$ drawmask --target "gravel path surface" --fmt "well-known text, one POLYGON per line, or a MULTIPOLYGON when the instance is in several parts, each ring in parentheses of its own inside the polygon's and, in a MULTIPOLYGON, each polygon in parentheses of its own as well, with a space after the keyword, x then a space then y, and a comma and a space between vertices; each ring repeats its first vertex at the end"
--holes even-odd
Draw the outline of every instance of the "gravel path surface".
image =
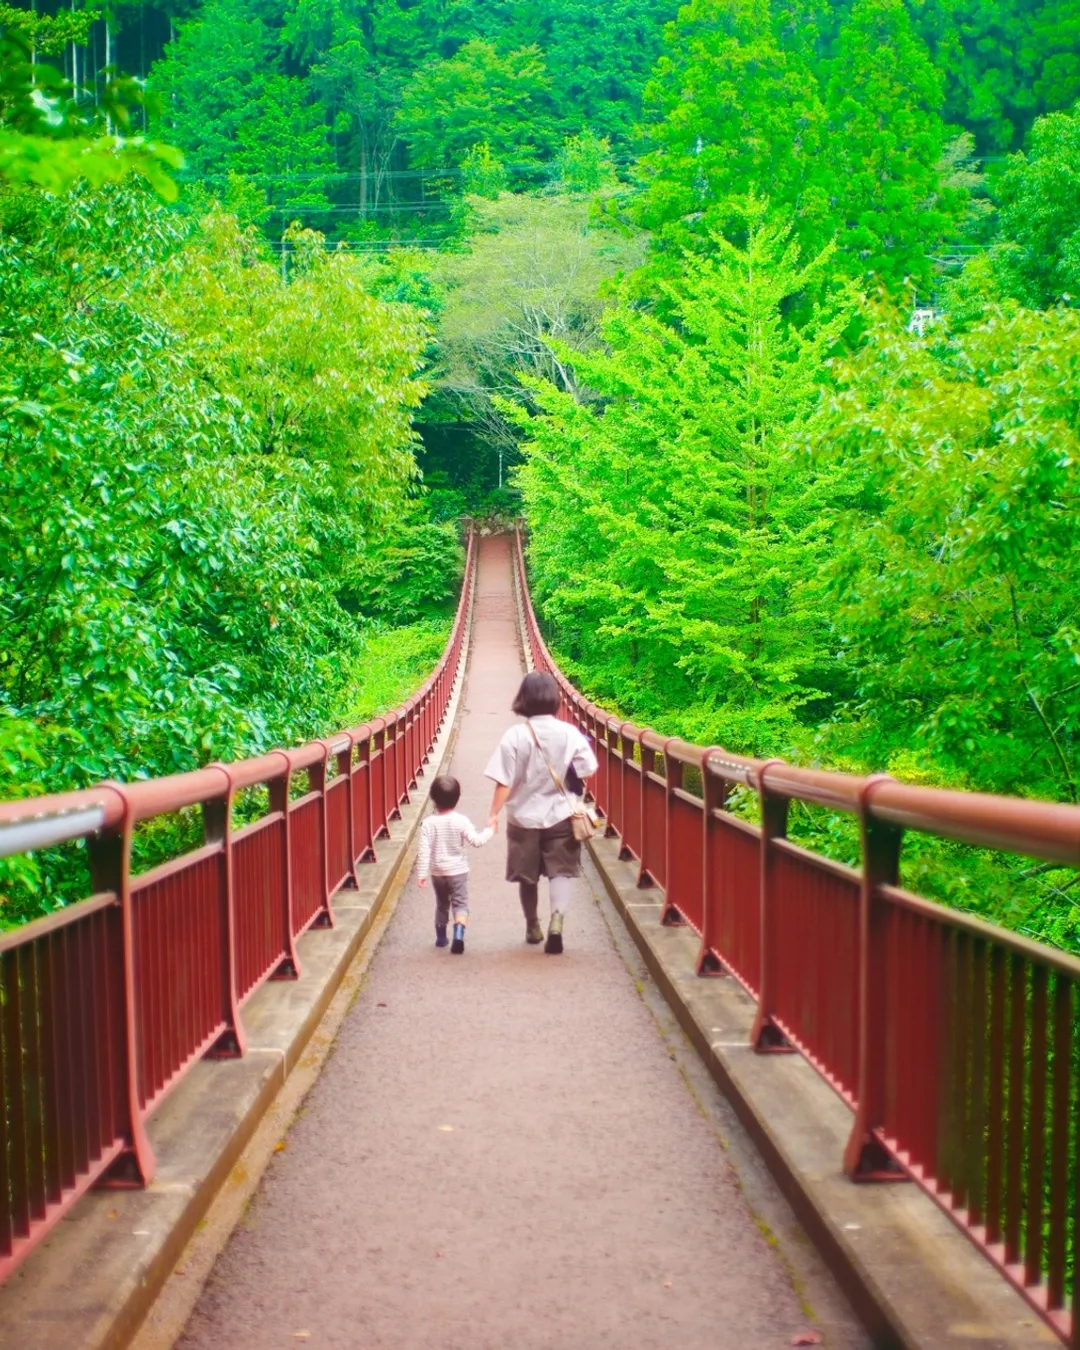
MULTIPOLYGON (((462 1350, 713 1350, 788 1347, 807 1319, 780 1260, 756 1227, 711 1125, 696 1106, 613 944, 587 880, 579 881, 561 958, 526 945, 515 889, 503 881, 504 835, 472 858, 472 918, 464 957, 434 948, 432 895, 410 882, 323 1073, 211 1278, 180 1344, 184 1350, 266 1350, 280 1346, 462 1350)), ((491 794, 482 769, 511 716, 507 710, 520 677, 507 540, 482 542, 472 658, 453 770, 464 786, 461 809, 482 825, 491 794)))

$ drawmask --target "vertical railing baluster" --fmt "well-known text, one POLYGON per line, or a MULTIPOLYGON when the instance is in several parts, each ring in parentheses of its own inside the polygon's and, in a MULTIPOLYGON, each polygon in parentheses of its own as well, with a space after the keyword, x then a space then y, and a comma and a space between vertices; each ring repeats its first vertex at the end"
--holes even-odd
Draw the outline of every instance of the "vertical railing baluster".
POLYGON ((862 863, 859 919, 856 1118, 845 1152, 844 1165, 848 1175, 859 1181, 903 1179, 904 1175, 874 1135, 885 1121, 887 1072, 885 1050, 889 1040, 887 1017, 886 955, 887 923, 879 887, 898 884, 902 831, 872 817, 872 800, 875 789, 890 779, 885 775, 875 775, 866 780, 859 799, 862 863))
POLYGON ((714 746, 701 751, 701 759, 703 828, 702 833, 702 941, 696 965, 696 973, 700 976, 725 976, 730 973, 717 954, 713 940, 719 926, 719 906, 725 902, 719 884, 717 861, 714 857, 718 832, 713 813, 725 808, 730 789, 728 781, 720 775, 709 771, 709 758, 720 749, 714 746))
POLYGON ((331 904, 331 889, 329 837, 329 819, 327 793, 328 783, 327 767, 330 750, 326 741, 317 741, 323 752, 322 758, 315 763, 307 766, 308 790, 317 794, 317 810, 318 814, 317 845, 320 854, 318 874, 321 879, 321 901, 319 910, 311 926, 322 928, 335 927, 335 921, 331 904))
POLYGON ((156 1171, 156 1161, 146 1133, 141 1099, 139 1070, 141 1050, 137 1023, 134 913, 130 885, 131 840, 133 827, 131 803, 124 786, 109 783, 105 785, 117 794, 122 804, 122 815, 117 827, 88 840, 93 892, 112 891, 117 897, 121 911, 120 949, 122 960, 120 969, 112 968, 110 976, 122 982, 123 1038, 118 1038, 118 1048, 122 1046, 122 1069, 125 1085, 125 1106, 124 1133, 127 1147, 110 1172, 147 1186, 156 1171))
POLYGON ((760 922, 760 984, 758 1009, 751 1032, 751 1043, 757 1053, 791 1053, 793 1048, 774 1020, 779 946, 785 937, 775 918, 776 896, 774 840, 786 837, 789 802, 786 797, 775 794, 769 790, 766 779, 769 766, 783 762, 769 759, 757 769, 756 784, 761 807, 759 916, 760 922))
POLYGON ((283 752, 277 752, 282 759, 282 773, 267 783, 270 813, 280 813, 278 864, 281 881, 280 942, 281 960, 270 978, 277 980, 298 979, 301 972, 301 961, 296 945, 296 939, 290 818, 290 798, 291 766, 288 756, 283 752))
POLYGON ((246 1047, 246 1038, 239 1011, 237 971, 237 938, 234 887, 231 819, 234 795, 233 773, 226 765, 212 765, 222 774, 224 781, 224 796, 204 802, 202 808, 205 844, 219 844, 221 851, 218 866, 219 887, 218 908, 220 929, 222 984, 220 992, 221 1015, 227 1027, 209 1052, 209 1057, 231 1058, 242 1055, 246 1047))
POLYGON ((675 893, 674 880, 676 873, 673 861, 675 792, 683 786, 683 764, 673 759, 667 749, 675 738, 670 738, 665 743, 663 752, 665 788, 664 793, 664 875, 665 901, 661 921, 663 926, 684 926, 686 918, 675 893))

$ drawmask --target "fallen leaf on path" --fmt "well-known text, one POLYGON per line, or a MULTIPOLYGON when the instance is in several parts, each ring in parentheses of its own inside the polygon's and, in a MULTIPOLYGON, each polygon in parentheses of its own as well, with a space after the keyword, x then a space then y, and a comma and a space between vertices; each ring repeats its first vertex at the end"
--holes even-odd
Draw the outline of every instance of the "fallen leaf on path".
POLYGON ((303 1340, 309 1339, 311 1334, 309 1330, 299 1330, 293 1333, 294 1339, 303 1340))
POLYGON ((437 1127, 439 1131, 444 1132, 453 1132, 454 1127, 450 1125, 441 1125, 437 1127))
POLYGON ((792 1346, 799 1346, 818 1345, 822 1344, 822 1336, 818 1332, 811 1330, 807 1330, 796 1334, 791 1341, 792 1346))
POLYGON ((285 1150, 287 1145, 285 1141, 280 1141, 275 1145, 274 1150, 276 1152, 280 1152, 285 1150))
POLYGON ((110 1209, 107 1214, 107 1218, 110 1220, 114 1220, 118 1218, 118 1211, 115 1209, 110 1209))

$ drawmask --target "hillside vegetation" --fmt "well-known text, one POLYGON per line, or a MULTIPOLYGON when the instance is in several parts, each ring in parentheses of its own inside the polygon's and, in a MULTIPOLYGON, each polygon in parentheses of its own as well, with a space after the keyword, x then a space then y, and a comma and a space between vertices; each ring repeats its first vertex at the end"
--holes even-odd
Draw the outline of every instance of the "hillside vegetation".
MULTIPOLYGON (((394 650, 401 687, 421 678, 458 580, 457 517, 525 512, 536 602, 558 658, 590 694, 635 720, 731 749, 922 782, 1077 801, 1080 679, 1077 435, 1080 430, 1080 1, 710 0, 588 3, 584 0, 177 0, 107 12, 52 3, 0 10, 5 45, 0 101, 0 447, 7 491, 0 526, 0 752, 8 793, 182 767, 313 734, 355 714, 394 650)), ((919 843, 906 853, 909 882, 1066 946, 1080 943, 1075 875, 919 843)), ((847 859, 857 843, 845 821, 797 811, 794 832, 847 859)))

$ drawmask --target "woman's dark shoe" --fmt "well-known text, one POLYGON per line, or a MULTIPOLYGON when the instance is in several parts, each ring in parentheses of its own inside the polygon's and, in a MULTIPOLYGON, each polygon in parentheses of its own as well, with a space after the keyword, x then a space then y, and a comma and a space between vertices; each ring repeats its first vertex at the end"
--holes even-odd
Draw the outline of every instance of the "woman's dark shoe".
POLYGON ((435 928, 436 934, 436 940, 435 944, 437 948, 443 948, 448 945, 447 928, 446 924, 436 924, 435 928))
POLYGON ((465 947, 464 941, 465 931, 465 925, 460 923, 454 924, 454 934, 451 946, 451 954, 463 954, 465 947))
POLYGON ((563 924, 563 916, 561 912, 557 912, 552 915, 544 951, 548 954, 563 954, 563 940, 562 936, 563 924))
POLYGON ((544 933, 538 919, 534 919, 528 925, 526 935, 526 942, 533 945, 538 944, 544 941, 544 933))

